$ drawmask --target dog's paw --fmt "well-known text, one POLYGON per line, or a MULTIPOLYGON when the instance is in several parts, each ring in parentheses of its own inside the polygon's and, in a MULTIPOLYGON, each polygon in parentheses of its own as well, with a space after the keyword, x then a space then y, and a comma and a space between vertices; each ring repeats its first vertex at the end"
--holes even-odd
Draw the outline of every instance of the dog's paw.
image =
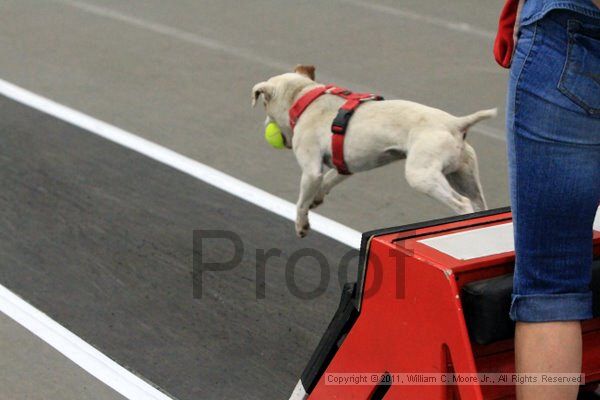
POLYGON ((296 233, 299 238, 304 238, 308 233, 310 229, 310 224, 307 222, 306 222, 302 224, 296 224, 296 233))
POLYGON ((309 208, 312 209, 316 208, 323 203, 324 199, 325 198, 315 198, 309 208))
POLYGON ((456 209, 456 214, 461 215, 473 213, 476 211, 474 206, 471 202, 470 200, 465 197, 462 200, 456 209))

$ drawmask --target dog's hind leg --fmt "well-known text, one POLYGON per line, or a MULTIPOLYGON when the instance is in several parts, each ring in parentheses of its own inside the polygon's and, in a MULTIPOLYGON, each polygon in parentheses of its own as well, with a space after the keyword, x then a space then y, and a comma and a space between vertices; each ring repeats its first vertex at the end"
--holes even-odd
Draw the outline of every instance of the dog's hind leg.
POLYGON ((317 193, 310 207, 311 209, 316 207, 323 203, 325 197, 331 190, 335 186, 343 181, 349 177, 349 175, 345 175, 339 174, 337 170, 334 168, 326 172, 323 178, 323 181, 320 188, 317 193))
POLYGON ((487 206, 481 185, 479 176, 477 156, 474 150, 469 144, 465 143, 465 147, 462 156, 461 164, 457 171, 446 175, 446 177, 453 188, 461 194, 469 198, 473 205, 474 210, 477 211, 486 210, 487 206))
POLYGON ((416 170, 407 168, 406 173, 406 177, 408 182, 411 187, 428 195, 449 206, 452 210, 458 214, 474 213, 474 207, 469 199, 454 190, 440 170, 432 168, 416 170))
POLYGON ((474 208, 470 200, 453 189, 448 181, 442 172, 444 159, 440 159, 440 152, 433 151, 426 141, 419 143, 415 143, 409 152, 407 157, 405 174, 407 181, 412 188, 428 195, 447 205, 458 214, 472 213, 474 208))

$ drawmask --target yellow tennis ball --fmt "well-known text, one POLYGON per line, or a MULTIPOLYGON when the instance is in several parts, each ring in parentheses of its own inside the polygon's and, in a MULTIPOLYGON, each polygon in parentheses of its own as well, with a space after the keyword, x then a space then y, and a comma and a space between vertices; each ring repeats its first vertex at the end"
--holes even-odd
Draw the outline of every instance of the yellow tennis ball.
POLYGON ((265 140, 273 147, 277 149, 281 149, 285 147, 285 142, 281 130, 278 125, 274 122, 270 122, 265 129, 265 140))

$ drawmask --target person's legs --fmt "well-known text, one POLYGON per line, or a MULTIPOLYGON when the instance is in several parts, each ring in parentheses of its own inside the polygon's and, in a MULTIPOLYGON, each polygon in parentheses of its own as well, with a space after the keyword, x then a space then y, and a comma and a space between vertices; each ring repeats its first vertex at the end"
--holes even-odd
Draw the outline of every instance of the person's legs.
MULTIPOLYGON (((582 352, 581 335, 581 323, 577 321, 570 321, 566 322, 553 322, 537 323, 517 322, 515 334, 515 351, 516 371, 520 373, 579 373, 581 369, 582 352)), ((517 398, 521 400, 537 399, 552 400, 558 400, 575 399, 579 389, 577 384, 563 386, 521 385, 516 386, 517 398)))
MULTIPOLYGON (((517 259, 511 317, 517 321, 515 337, 516 372, 565 373, 578 373, 581 369, 581 335, 580 320, 591 318, 591 296, 589 292, 590 270, 592 255, 592 225, 600 194, 600 148, 594 152, 564 144, 536 142, 516 137, 517 148, 515 157, 517 164, 514 214, 517 259)), ((577 385, 567 386, 518 386, 517 392, 519 400, 538 399, 574 399, 578 390, 577 385)))
MULTIPOLYGON (((579 15, 565 11, 556 11, 536 23, 523 28, 511 70, 507 108, 508 147, 511 199, 515 232, 516 263, 511 318, 517 322, 515 342, 516 372, 544 372, 577 373, 581 368, 581 320, 592 318, 592 299, 589 287, 592 256, 592 224, 600 198, 600 109, 595 108, 600 102, 600 92, 586 81, 587 72, 600 69, 600 58, 589 57, 574 68, 569 63, 569 56, 583 50, 575 46, 596 46, 595 42, 576 43, 570 31, 570 20, 577 19, 579 15), (573 79, 573 74, 583 74, 580 79, 573 79)), ((519 386, 517 392, 519 399, 567 399, 576 397, 577 387, 541 386, 519 386)))

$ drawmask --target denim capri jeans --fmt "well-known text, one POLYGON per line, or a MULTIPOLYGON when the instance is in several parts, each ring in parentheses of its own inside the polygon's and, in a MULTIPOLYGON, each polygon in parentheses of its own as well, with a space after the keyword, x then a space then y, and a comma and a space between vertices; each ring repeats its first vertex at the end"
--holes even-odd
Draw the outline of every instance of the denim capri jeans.
POLYGON ((507 103, 507 141, 511 200, 515 233, 516 261, 512 302, 510 316, 514 321, 536 322, 582 320, 592 318, 592 294, 590 288, 592 258, 593 221, 600 202, 600 19, 558 8, 537 21, 521 27, 510 73, 507 103))

